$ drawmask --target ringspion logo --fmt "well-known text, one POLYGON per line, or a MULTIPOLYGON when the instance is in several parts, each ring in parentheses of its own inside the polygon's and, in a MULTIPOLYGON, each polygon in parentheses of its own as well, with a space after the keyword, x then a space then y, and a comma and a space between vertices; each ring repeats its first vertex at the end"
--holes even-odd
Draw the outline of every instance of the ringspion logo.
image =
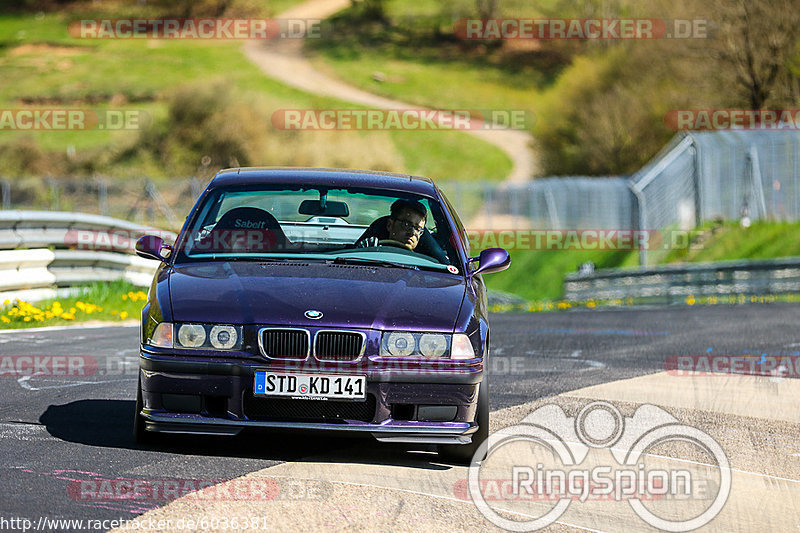
POLYGON ((601 501, 604 509, 629 512, 651 526, 668 531, 690 531, 707 524, 717 516, 727 501, 731 488, 731 470, 726 454, 720 445, 706 433, 694 427, 682 424, 666 411, 653 405, 642 405, 628 418, 608 402, 593 402, 584 406, 575 417, 568 416, 560 406, 553 404, 540 407, 516 425, 493 434, 476 451, 475 457, 486 457, 482 462, 473 459, 466 482, 460 481, 454 487, 455 495, 462 499, 470 498, 484 517, 496 526, 510 531, 525 532, 544 528, 558 520, 571 505, 588 505, 601 501))

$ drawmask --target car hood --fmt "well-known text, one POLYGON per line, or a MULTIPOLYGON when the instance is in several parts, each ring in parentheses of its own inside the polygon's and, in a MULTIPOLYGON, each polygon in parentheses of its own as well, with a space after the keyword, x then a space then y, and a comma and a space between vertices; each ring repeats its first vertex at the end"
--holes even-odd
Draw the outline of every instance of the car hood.
POLYGON ((461 277, 444 273, 400 268, 318 263, 281 262, 265 263, 240 261, 236 262, 208 262, 175 267, 169 277, 170 298, 174 322, 209 322, 242 324, 297 325, 385 329, 405 328, 416 330, 452 331, 465 293, 465 281, 461 277), (310 320, 303 315, 308 310, 321 311, 322 319, 310 320))

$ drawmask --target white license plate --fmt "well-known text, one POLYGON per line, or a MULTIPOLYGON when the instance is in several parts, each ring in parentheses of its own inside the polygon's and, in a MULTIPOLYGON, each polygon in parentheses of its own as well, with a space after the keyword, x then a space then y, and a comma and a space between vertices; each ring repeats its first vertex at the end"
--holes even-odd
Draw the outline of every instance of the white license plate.
POLYGON ((264 396, 273 396, 290 397, 298 399, 332 399, 365 400, 365 376, 328 375, 312 374, 289 374, 264 371, 255 371, 254 394, 264 396))

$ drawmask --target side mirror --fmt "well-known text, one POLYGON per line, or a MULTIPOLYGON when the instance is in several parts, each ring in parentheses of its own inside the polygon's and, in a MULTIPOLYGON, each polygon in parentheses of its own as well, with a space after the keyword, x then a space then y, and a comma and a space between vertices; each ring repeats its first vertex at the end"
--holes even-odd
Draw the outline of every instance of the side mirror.
POLYGON ((480 252, 480 256, 470 258, 470 261, 478 260, 478 266, 470 275, 498 272, 507 269, 510 265, 510 255, 505 249, 499 248, 490 248, 480 252))
POLYGON ((156 260, 164 262, 168 260, 166 256, 162 255, 162 249, 172 250, 171 246, 164 243, 163 239, 161 237, 150 235, 145 235, 138 239, 135 248, 137 255, 144 258, 156 260))

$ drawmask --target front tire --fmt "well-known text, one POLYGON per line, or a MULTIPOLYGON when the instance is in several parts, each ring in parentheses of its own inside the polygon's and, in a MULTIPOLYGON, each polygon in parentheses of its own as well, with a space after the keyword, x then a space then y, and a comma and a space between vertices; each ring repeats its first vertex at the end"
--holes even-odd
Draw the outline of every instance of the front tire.
MULTIPOLYGON (((487 440, 489 435, 489 401, 488 378, 485 376, 479 387, 477 404, 476 421, 478 428, 476 432, 472 434, 472 443, 464 445, 453 444, 438 445, 438 452, 441 459, 446 462, 462 465, 470 465, 476 452, 483 442, 487 440)), ((476 461, 481 461, 485 458, 485 454, 481 457, 475 457, 476 461)))

